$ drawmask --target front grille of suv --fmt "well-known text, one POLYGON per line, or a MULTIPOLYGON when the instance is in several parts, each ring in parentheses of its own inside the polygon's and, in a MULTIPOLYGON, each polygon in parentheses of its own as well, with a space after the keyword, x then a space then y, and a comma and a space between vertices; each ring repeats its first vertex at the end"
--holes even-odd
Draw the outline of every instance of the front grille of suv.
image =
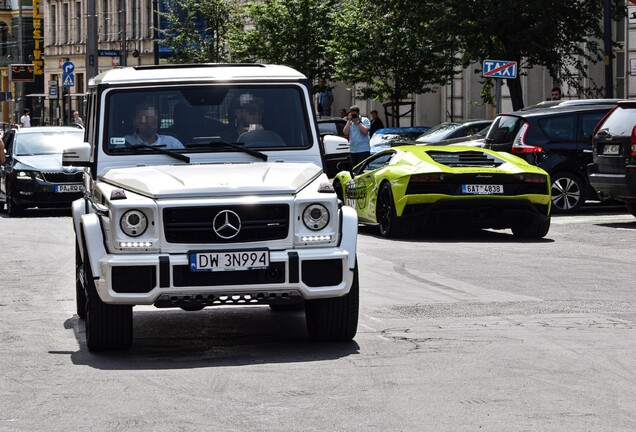
POLYGON ((42 172, 43 177, 47 182, 54 183, 81 183, 83 180, 83 172, 68 173, 60 172, 42 172))
MULTIPOLYGON (((287 238, 289 227, 289 215, 290 209, 287 204, 268 204, 266 205, 241 205, 190 207, 179 207, 167 208, 163 210, 164 229, 166 240, 170 243, 193 243, 197 244, 210 243, 239 243, 278 240, 287 238), (234 213, 240 218, 240 228, 235 236, 230 238, 223 238, 235 233, 221 231, 221 236, 214 230, 214 218, 226 209, 234 213)), ((233 220, 232 225, 238 225, 233 220)))

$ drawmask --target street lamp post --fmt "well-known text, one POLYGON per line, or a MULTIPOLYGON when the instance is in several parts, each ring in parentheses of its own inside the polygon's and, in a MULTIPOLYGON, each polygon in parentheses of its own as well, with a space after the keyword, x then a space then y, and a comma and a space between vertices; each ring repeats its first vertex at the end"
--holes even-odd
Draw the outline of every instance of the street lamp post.
POLYGON ((158 35, 159 19, 159 15, 158 0, 153 0, 153 45, 154 65, 159 65, 159 54, 158 35))
POLYGON ((605 98, 613 98, 613 70, 612 61, 613 57, 612 48, 612 30, 611 7, 611 0, 603 0, 604 30, 604 53, 605 75, 605 98))

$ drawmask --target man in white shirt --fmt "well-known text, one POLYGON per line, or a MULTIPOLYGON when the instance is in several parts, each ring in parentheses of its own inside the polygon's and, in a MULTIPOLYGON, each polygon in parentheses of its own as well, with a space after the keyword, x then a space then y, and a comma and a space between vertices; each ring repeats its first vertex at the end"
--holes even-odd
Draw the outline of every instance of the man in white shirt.
POLYGON ((20 119, 21 128, 22 127, 31 127, 30 109, 24 109, 23 114, 20 119))
POLYGON ((184 145, 176 138, 169 135, 157 135, 159 118, 157 110, 155 107, 149 104, 142 104, 137 107, 135 117, 133 124, 136 132, 132 135, 127 135, 125 138, 127 143, 132 145, 145 144, 155 146, 160 146, 165 149, 185 149, 184 145))

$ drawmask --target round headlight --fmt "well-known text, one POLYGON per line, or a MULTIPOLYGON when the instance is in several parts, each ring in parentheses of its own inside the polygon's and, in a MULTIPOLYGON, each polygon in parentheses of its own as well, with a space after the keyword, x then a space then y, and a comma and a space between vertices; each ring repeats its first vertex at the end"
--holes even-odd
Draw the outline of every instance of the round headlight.
POLYGON ((316 231, 321 230, 329 223, 330 218, 329 213, 326 207, 320 204, 311 204, 304 210, 303 215, 303 222, 307 228, 311 229, 316 231))
POLYGON ((132 237, 136 237, 142 235, 146 231, 148 224, 148 220, 144 213, 138 210, 129 210, 123 214, 120 221, 120 225, 122 229, 125 234, 132 237))

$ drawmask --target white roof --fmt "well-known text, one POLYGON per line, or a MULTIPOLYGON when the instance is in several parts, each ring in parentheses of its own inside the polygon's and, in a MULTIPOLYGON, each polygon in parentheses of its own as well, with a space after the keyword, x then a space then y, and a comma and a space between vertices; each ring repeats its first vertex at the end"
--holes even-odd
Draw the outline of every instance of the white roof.
POLYGON ((178 64, 174 65, 144 66, 138 67, 119 67, 111 69, 98 75, 91 79, 89 85, 110 84, 166 82, 201 81, 246 81, 267 79, 268 80, 296 80, 307 79, 304 75, 287 66, 255 64, 178 64))

